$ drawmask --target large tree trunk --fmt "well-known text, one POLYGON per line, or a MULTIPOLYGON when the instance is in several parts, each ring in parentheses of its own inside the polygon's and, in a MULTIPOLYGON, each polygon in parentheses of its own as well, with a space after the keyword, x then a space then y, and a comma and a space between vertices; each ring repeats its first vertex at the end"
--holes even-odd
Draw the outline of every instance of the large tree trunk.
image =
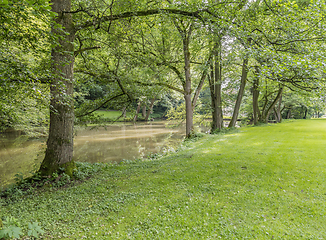
POLYGON ((235 127, 235 126, 238 116, 241 103, 244 92, 247 79, 248 69, 247 70, 248 59, 244 59, 243 62, 242 69, 241 82, 240 87, 237 98, 233 113, 232 118, 228 126, 228 128, 235 127))
POLYGON ((72 176, 72 172, 74 167, 73 156, 73 125, 74 121, 73 90, 73 64, 74 66, 73 44, 75 36, 71 14, 62 12, 69 12, 71 9, 71 0, 52 0, 52 11, 58 14, 54 21, 63 27, 60 30, 57 25, 52 27, 51 32, 58 37, 59 44, 52 49, 52 69, 53 77, 50 88, 51 97, 50 108, 50 119, 49 136, 47 142, 47 147, 44 159, 40 167, 40 171, 42 175, 50 175, 60 168, 64 168, 66 173, 72 176))

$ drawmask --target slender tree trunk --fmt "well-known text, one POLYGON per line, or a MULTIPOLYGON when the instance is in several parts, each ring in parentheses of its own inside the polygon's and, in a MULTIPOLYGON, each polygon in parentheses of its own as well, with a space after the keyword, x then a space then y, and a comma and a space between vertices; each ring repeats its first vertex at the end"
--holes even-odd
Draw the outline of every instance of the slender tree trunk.
POLYGON ((185 80, 182 80, 182 83, 184 92, 184 96, 186 108, 186 138, 192 137, 191 136, 193 132, 193 106, 191 96, 191 84, 190 63, 190 51, 189 46, 190 42, 190 38, 192 31, 192 24, 190 24, 188 32, 184 27, 181 27, 177 22, 177 21, 173 21, 175 26, 179 32, 182 39, 183 47, 184 58, 184 62, 185 80))
POLYGON ((64 168, 66 173, 72 176, 72 173, 75 166, 73 160, 73 125, 74 121, 73 90, 73 73, 74 57, 73 53, 74 49, 73 44, 75 36, 71 14, 63 12, 69 12, 71 9, 71 0, 52 0, 52 11, 58 14, 54 21, 65 30, 59 29, 57 25, 52 27, 51 31, 53 35, 59 36, 58 38, 59 44, 53 48, 51 53, 53 78, 51 82, 50 91, 51 95, 50 110, 50 119, 49 134, 47 142, 47 147, 44 159, 41 164, 39 172, 43 175, 50 175, 60 168, 64 168))
POLYGON ((142 110, 142 117, 145 118, 147 114, 146 113, 146 106, 144 103, 142 110))
POLYGON ((212 133, 217 129, 218 129, 217 119, 218 117, 216 106, 217 106, 217 100, 215 96, 215 74, 213 60, 212 58, 210 66, 211 70, 209 78, 209 83, 211 99, 212 115, 211 131, 212 133))
POLYGON ((223 126, 223 115, 221 105, 220 97, 221 91, 220 84, 214 84, 213 86, 213 90, 211 93, 212 111, 212 117, 211 132, 213 132, 218 129, 221 130, 223 126))
POLYGON ((258 77, 259 71, 259 67, 256 67, 256 75, 253 81, 253 118, 254 124, 255 126, 258 122, 259 116, 260 114, 258 102, 259 98, 259 75, 258 77))
POLYGON ((138 113, 139 114, 142 102, 140 100, 139 103, 137 107, 135 115, 133 119, 134 122, 136 122, 138 117, 138 113))
POLYGON ((195 111, 196 103, 198 99, 200 92, 204 84, 204 82, 207 76, 207 68, 205 68, 202 74, 201 79, 195 91, 192 101, 192 109, 193 107, 192 111, 194 112, 195 111))
POLYGON ((155 98, 152 98, 151 101, 149 108, 147 111, 146 118, 145 116, 145 121, 148 121, 150 115, 152 111, 155 100, 155 98))
POLYGON ((184 71, 185 69, 185 77, 184 92, 185 92, 184 96, 186 108, 186 138, 190 137, 193 131, 193 110, 191 94, 191 84, 190 63, 190 56, 189 43, 191 31, 191 29, 188 34, 188 36, 184 36, 183 39, 184 60, 185 64, 184 71))
POLYGON ((211 97, 212 113, 212 117, 211 132, 213 132, 217 129, 222 129, 223 125, 222 99, 222 69, 221 58, 222 60, 221 53, 221 38, 219 38, 216 43, 213 50, 213 55, 214 57, 211 62, 211 71, 210 80, 209 84, 211 97))
POLYGON ((287 115, 287 119, 290 119, 291 115, 291 109, 292 108, 288 109, 287 115))
POLYGON ((281 95, 278 102, 278 106, 276 110, 276 113, 277 119, 276 119, 278 123, 282 122, 281 108, 282 98, 282 93, 281 95))
POLYGON ((278 93, 276 97, 272 103, 268 108, 266 111, 264 119, 267 124, 268 120, 268 119, 272 109, 273 109, 281 97, 282 96, 283 88, 284 87, 280 87, 278 93))
POLYGON ((216 109, 217 121, 216 121, 218 130, 219 129, 222 129, 223 125, 223 121, 222 102, 222 74, 221 55, 221 39, 219 39, 219 40, 216 47, 215 58, 215 92, 214 97, 216 101, 216 109))
POLYGON ((306 107, 304 115, 304 119, 308 118, 307 117, 307 114, 308 110, 306 107))
POLYGON ((228 126, 228 128, 235 127, 236 122, 237 120, 240 107, 245 88, 247 77, 248 71, 247 67, 248 61, 248 59, 244 59, 243 62, 242 69, 241 82, 240 87, 237 98, 233 113, 231 120, 228 126))
POLYGON ((126 107, 123 107, 122 111, 122 115, 125 119, 126 117, 126 107))
MULTIPOLYGON (((279 123, 282 121, 281 111, 280 108, 280 103, 276 108, 276 105, 273 109, 276 122, 279 123)), ((279 101, 280 102, 282 98, 282 96, 279 101)))
POLYGON ((273 114, 276 121, 277 123, 278 121, 278 115, 276 107, 274 107, 273 110, 273 114))

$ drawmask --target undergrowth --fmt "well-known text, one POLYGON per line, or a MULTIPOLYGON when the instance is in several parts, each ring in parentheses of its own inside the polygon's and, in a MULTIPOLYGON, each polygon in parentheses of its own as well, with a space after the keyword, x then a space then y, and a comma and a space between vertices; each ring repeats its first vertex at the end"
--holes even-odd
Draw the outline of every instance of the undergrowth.
POLYGON ((68 175, 64 173, 64 169, 59 169, 59 171, 54 173, 50 176, 42 176, 37 172, 29 178, 24 179, 22 174, 18 173, 15 176, 15 183, 10 185, 2 191, 0 193, 0 198, 9 198, 11 202, 16 199, 20 199, 24 195, 34 194, 36 190, 42 190, 46 189, 55 190, 62 187, 67 187, 72 184, 79 183, 85 180, 100 171, 107 169, 112 164, 104 163, 94 163, 80 162, 76 162, 76 169, 74 169, 72 178, 68 175))

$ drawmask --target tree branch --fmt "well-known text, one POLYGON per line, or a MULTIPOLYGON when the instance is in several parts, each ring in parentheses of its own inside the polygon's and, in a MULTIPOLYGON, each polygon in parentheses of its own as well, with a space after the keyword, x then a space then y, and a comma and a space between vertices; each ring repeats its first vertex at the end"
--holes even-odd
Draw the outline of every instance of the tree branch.
POLYGON ((121 96, 126 95, 123 93, 121 94, 120 94, 111 98, 107 100, 98 107, 84 114, 78 115, 75 117, 83 117, 92 113, 96 111, 97 110, 98 110, 102 107, 107 103, 115 99, 116 98, 120 97, 121 96))
POLYGON ((184 16, 193 17, 202 20, 202 17, 198 14, 204 10, 193 11, 195 12, 189 12, 181 10, 175 9, 153 9, 151 10, 137 11, 131 12, 127 12, 119 14, 112 15, 112 14, 108 16, 104 16, 99 18, 88 21, 82 24, 76 25, 75 28, 76 31, 94 26, 98 26, 100 22, 114 21, 116 20, 128 18, 133 17, 139 17, 144 16, 155 15, 164 13, 169 14, 175 14, 184 16))
POLYGON ((96 49, 98 49, 102 47, 100 46, 96 46, 92 47, 89 47, 77 50, 78 51, 74 51, 74 55, 75 57, 80 53, 84 52, 85 51, 96 49))
POLYGON ((134 81, 134 82, 144 86, 163 86, 168 88, 174 90, 183 94, 184 94, 186 93, 182 90, 169 84, 165 83, 158 83, 160 82, 152 83, 145 83, 138 81, 134 81))

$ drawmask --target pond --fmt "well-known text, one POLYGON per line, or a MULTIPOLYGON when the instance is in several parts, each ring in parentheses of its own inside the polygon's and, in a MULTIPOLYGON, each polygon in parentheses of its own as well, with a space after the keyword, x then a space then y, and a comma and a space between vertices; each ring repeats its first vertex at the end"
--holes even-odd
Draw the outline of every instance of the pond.
MULTIPOLYGON (((119 162, 125 159, 134 159, 147 156, 152 153, 160 152, 164 149, 175 148, 179 145, 185 134, 185 127, 181 126, 172 128, 167 127, 167 122, 151 122, 150 123, 111 125, 104 128, 103 127, 94 129, 86 128, 77 130, 74 140, 74 157, 75 161, 88 162, 119 162)), ((15 174, 19 173, 26 177, 32 174, 38 167, 43 158, 46 145, 46 139, 30 140, 25 136, 17 132, 13 132, 0 135, 0 188, 14 182, 15 174)))

